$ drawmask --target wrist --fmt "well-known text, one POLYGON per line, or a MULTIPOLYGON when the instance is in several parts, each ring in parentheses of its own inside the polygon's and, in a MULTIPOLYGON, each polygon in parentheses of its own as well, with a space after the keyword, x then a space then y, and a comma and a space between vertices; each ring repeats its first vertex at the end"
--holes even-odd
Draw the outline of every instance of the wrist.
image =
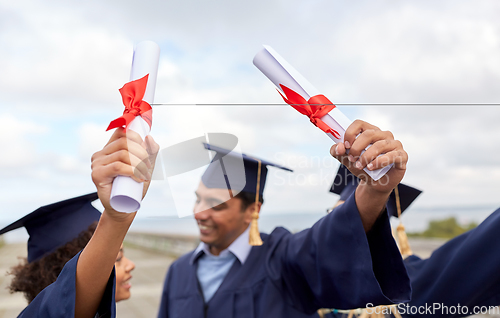
POLYGON ((356 204, 362 221, 365 232, 368 232, 381 214, 384 211, 387 200, 391 192, 375 189, 364 182, 361 182, 358 186, 355 193, 356 204))
POLYGON ((117 210, 109 209, 105 209, 101 217, 102 218, 106 219, 118 224, 121 224, 129 226, 132 222, 137 212, 129 213, 124 213, 115 211, 117 210))
POLYGON ((386 200, 392 192, 393 189, 386 189, 386 188, 376 184, 373 180, 369 179, 371 180, 365 181, 360 181, 358 188, 363 194, 369 196, 374 199, 379 199, 386 200))

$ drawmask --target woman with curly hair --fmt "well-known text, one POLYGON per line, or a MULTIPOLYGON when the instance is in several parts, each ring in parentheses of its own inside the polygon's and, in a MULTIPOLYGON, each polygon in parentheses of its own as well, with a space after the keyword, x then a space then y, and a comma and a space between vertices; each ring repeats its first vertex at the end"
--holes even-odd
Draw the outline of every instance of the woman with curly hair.
MULTIPOLYGON (((11 293, 22 292, 29 303, 46 287, 56 281, 65 264, 84 248, 92 236, 97 226, 97 222, 93 222, 86 230, 82 232, 73 240, 60 247, 55 251, 38 260, 29 263, 25 258, 23 263, 13 267, 9 274, 14 276, 9 288, 11 293)), ((132 277, 130 273, 135 267, 135 264, 129 259, 124 256, 123 248, 121 248, 115 263, 115 271, 116 283, 115 300, 116 302, 130 298, 130 290, 131 286, 129 281, 132 277)))
MULTIPOLYGON (((30 304, 45 288, 55 282, 66 264, 70 260, 83 250, 92 237, 96 229, 101 213, 91 205, 91 201, 97 199, 97 192, 42 207, 5 228, 0 230, 2 234, 19 227, 25 226, 31 236, 28 245, 28 258, 24 259, 22 263, 12 268, 9 273, 14 277, 9 287, 10 293, 22 292, 30 304), (79 233, 80 229, 90 223, 88 227, 79 233)), ((132 277, 130 273, 135 267, 134 263, 124 256, 123 247, 121 247, 115 262, 115 301, 129 299, 131 286, 129 282, 132 277)))
POLYGON ((136 181, 144 183, 143 197, 149 186, 156 155, 159 148, 151 137, 147 136, 145 141, 136 133, 119 128, 114 133, 105 147, 92 156, 92 178, 98 192, 71 199, 40 208, 1 230, 0 234, 25 226, 30 236, 28 243, 28 256, 25 263, 14 268, 12 273, 16 276, 11 286, 11 291, 22 291, 30 303, 18 317, 23 318, 42 317, 75 317, 79 318, 108 317, 116 317, 115 301, 128 298, 130 294, 130 272, 135 266, 123 256, 123 240, 137 212, 121 213, 113 209, 109 203, 112 184, 115 177, 119 175, 130 177, 136 181), (91 206, 91 202, 99 197, 104 209, 102 214, 91 206), (97 221, 97 226, 89 231, 89 225, 97 221), (115 156, 115 152, 128 154, 128 156, 115 156))

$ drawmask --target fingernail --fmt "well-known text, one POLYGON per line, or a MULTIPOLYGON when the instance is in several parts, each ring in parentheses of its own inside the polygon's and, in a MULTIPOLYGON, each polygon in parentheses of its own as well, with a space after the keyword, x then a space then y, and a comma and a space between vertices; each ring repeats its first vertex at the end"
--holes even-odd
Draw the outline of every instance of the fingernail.
POLYGON ((362 166, 360 162, 358 160, 355 165, 357 169, 362 169, 362 166))
POLYGON ((373 169, 374 165, 371 163, 370 162, 367 166, 367 167, 369 170, 373 169))
POLYGON ((356 161, 352 155, 350 155, 349 154, 348 159, 350 162, 355 162, 356 161))
POLYGON ((337 145, 335 148, 335 151, 336 155, 340 155, 340 153, 337 145))
POLYGON ((347 150, 348 149, 350 148, 350 143, 347 141, 345 141, 344 144, 347 150))

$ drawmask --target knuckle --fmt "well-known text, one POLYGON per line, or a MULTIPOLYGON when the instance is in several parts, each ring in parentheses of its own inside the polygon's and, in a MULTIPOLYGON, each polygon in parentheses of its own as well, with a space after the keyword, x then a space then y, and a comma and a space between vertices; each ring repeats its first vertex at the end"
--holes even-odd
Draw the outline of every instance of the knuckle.
POLYGON ((118 152, 118 158, 120 161, 127 162, 129 161, 130 155, 128 151, 123 149, 118 152))
POLYGON ((102 150, 100 151, 98 151, 92 154, 91 158, 91 162, 97 161, 98 159, 102 157, 102 150))
POLYGON ((93 170, 98 168, 98 167, 102 165, 102 158, 100 157, 95 157, 97 158, 93 158, 91 162, 91 169, 93 170))
POLYGON ((101 173, 101 167, 96 167, 98 168, 93 169, 91 173, 91 177, 94 183, 100 182, 99 181, 101 173))
POLYGON ((371 137, 375 135, 376 131, 373 129, 367 129, 364 133, 366 136, 371 137))
POLYGON ((379 140, 372 144, 368 151, 372 148, 375 150, 379 151, 385 148, 388 143, 388 141, 386 140, 379 140))
POLYGON ((114 163, 110 164, 110 167, 113 172, 116 173, 120 172, 121 166, 119 162, 112 162, 114 163))
POLYGON ((392 140, 391 142, 392 148, 398 151, 398 155, 400 151, 404 151, 402 143, 398 140, 392 140))
POLYGON ((118 141, 119 148, 123 149, 128 150, 128 141, 126 137, 124 136, 123 136, 119 138, 118 141))

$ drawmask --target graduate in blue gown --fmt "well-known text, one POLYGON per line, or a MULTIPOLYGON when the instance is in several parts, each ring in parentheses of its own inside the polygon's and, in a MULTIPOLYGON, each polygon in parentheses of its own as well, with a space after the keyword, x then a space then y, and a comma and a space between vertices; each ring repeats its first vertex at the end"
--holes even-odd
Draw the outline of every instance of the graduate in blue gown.
POLYGON ((117 129, 106 146, 92 157, 92 177, 97 189, 97 193, 104 207, 102 215, 89 204, 98 197, 96 193, 68 200, 40 208, 1 231, 3 233, 22 226, 26 227, 30 235, 28 246, 28 263, 34 263, 47 257, 74 239, 94 221, 99 220, 92 237, 83 250, 68 261, 55 281, 40 292, 36 296, 19 316, 25 318, 39 317, 43 318, 74 317, 80 318, 107 317, 115 317, 115 276, 113 268, 121 251, 122 241, 136 213, 126 214, 112 210, 109 201, 112 182, 117 175, 128 176, 139 182, 144 182, 144 193, 146 193, 155 157, 159 146, 149 137, 143 142, 139 135, 131 131, 126 133, 121 129, 117 129), (126 152, 131 156, 127 157, 113 155, 126 152), (144 165, 132 165, 133 161, 145 163, 144 165), (146 148, 150 149, 149 154, 146 148))
POLYGON ((379 304, 391 304, 409 301, 410 295, 409 280, 398 249, 392 237, 387 213, 382 213, 390 193, 403 177, 406 166, 407 156, 399 142, 394 140, 391 134, 362 121, 356 121, 346 131, 345 142, 333 146, 330 153, 363 179, 354 194, 346 198, 345 203, 320 220, 309 229, 293 234, 280 226, 269 234, 255 234, 258 215, 263 203, 262 197, 266 179, 267 166, 283 168, 269 162, 207 145, 218 153, 205 172, 196 192, 195 217, 200 229, 200 245, 196 250, 181 257, 171 265, 166 276, 158 318, 194 317, 318 317, 317 310, 324 307, 345 309, 363 307, 368 303, 379 304), (395 166, 378 182, 371 180, 361 170, 369 164, 371 170, 391 163, 395 166), (361 151, 370 144, 376 145, 361 155, 361 151), (243 162, 243 172, 238 167, 240 158, 243 162))
MULTIPOLYGON (((464 317, 476 314, 500 314, 500 296, 500 253, 498 253, 498 230, 500 226, 500 209, 497 209, 477 227, 447 242, 433 252, 429 258, 422 259, 416 255, 411 255, 404 259, 404 263, 411 281, 412 293, 412 298, 410 302, 397 306, 398 312, 404 317, 464 317)), ((351 181, 355 178, 351 175, 344 178, 350 181, 346 187, 340 186, 335 182, 330 191, 340 195, 340 201, 353 193, 359 180, 351 181)), ((399 190, 402 213, 420 193, 400 183, 399 190)), ((389 200, 387 208, 390 215, 398 217, 393 200, 389 200)), ((340 167, 338 175, 350 174, 347 169, 340 167)), ((334 312, 324 317, 339 317, 343 314, 334 312)))
MULTIPOLYGON (((399 218, 402 213, 411 205, 422 192, 422 191, 407 185, 400 183, 391 194, 386 204, 386 210, 389 218, 394 217, 399 218)), ((340 196, 333 208, 326 211, 329 213, 335 208, 343 204, 349 197, 353 195, 360 181, 360 179, 353 175, 344 165, 340 165, 329 191, 340 196)), ((335 317, 347 317, 349 312, 350 311, 340 311, 337 309, 325 309, 320 310, 320 316, 332 318, 335 317)), ((404 255, 400 239, 400 250, 404 255)), ((379 307, 379 312, 383 311, 379 307)), ((406 233, 404 239, 406 241, 406 233)))
POLYGON ((500 314, 500 309, 491 307, 500 306, 500 253, 498 249, 500 222, 500 209, 497 209, 477 227, 449 241, 433 252, 429 259, 421 259, 414 254, 404 260, 411 280, 413 295, 411 302, 401 308, 400 312, 406 317, 463 317, 475 314, 484 313, 492 308, 492 314, 500 314))

